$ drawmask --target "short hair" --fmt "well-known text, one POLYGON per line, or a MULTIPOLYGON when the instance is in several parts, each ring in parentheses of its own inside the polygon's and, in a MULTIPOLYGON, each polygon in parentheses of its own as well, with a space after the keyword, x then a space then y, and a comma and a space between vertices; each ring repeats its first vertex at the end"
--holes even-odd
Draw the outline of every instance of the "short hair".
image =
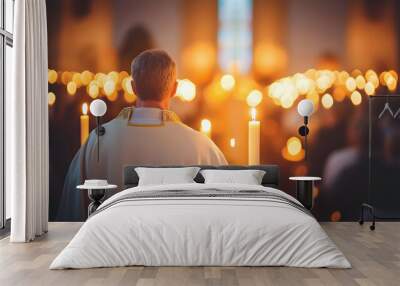
POLYGON ((131 65, 131 72, 137 95, 141 100, 161 100, 166 97, 176 81, 176 67, 175 63, 169 55, 164 50, 151 49, 143 52, 134 58, 131 65))

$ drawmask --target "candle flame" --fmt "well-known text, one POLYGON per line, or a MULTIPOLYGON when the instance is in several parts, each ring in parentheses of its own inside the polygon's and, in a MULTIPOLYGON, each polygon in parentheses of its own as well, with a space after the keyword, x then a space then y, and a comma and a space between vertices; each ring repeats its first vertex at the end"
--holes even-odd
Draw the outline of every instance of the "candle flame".
POLYGON ((234 148, 236 145, 236 139, 235 138, 231 138, 230 141, 230 147, 234 148))
POLYGON ((256 120, 256 109, 255 108, 251 108, 251 120, 254 121, 256 120))
POLYGON ((82 113, 85 115, 87 115, 88 110, 88 106, 87 103, 83 103, 82 106, 82 113))

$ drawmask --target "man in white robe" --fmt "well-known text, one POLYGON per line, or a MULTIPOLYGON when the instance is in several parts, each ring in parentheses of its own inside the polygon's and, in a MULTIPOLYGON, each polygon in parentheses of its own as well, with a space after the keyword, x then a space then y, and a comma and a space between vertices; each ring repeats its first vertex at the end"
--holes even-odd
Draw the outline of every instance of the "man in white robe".
POLYGON ((109 183, 118 185, 121 191, 123 168, 127 165, 198 165, 202 164, 211 165, 223 165, 227 164, 225 157, 216 145, 206 136, 182 123, 174 112, 169 110, 170 99, 175 95, 177 86, 175 63, 166 52, 159 50, 148 50, 137 56, 132 63, 132 87, 137 96, 136 107, 124 108, 116 118, 103 125, 106 133, 100 137, 100 151, 99 162, 97 156, 97 137, 96 132, 92 131, 87 141, 76 154, 70 166, 64 183, 63 194, 59 211, 58 220, 80 220, 85 217, 84 202, 83 196, 76 190, 76 186, 82 183, 86 179, 107 179, 109 183))

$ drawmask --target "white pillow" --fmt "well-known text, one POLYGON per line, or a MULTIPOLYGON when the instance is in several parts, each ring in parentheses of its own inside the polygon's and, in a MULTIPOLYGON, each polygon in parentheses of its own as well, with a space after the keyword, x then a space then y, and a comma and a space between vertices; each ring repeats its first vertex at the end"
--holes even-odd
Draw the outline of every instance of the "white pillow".
POLYGON ((178 184, 191 183, 195 183, 194 179, 201 168, 197 167, 189 167, 167 168, 156 168, 136 167, 135 170, 139 177, 138 186, 153 185, 178 184))
POLYGON ((221 170, 207 169, 200 172, 204 178, 206 184, 211 183, 227 183, 242 184, 257 185, 261 185, 264 176, 266 172, 261 170, 221 170))

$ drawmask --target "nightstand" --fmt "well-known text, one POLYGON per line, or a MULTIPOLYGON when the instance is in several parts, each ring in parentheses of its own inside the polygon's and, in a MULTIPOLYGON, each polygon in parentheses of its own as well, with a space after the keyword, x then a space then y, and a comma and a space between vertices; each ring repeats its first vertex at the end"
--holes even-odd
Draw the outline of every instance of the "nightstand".
POLYGON ((308 210, 311 210, 313 206, 313 186, 315 181, 319 181, 323 179, 321 177, 303 176, 298 176, 296 177, 290 177, 289 180, 294 181, 296 181, 296 196, 297 200, 303 204, 308 210))
POLYGON ((88 196, 91 202, 88 207, 88 217, 97 210, 97 209, 101 204, 102 203, 105 196, 106 191, 112 190, 117 188, 117 185, 110 185, 108 184, 103 186, 99 186, 84 184, 85 185, 81 185, 77 186, 77 189, 82 190, 88 190, 88 196))

